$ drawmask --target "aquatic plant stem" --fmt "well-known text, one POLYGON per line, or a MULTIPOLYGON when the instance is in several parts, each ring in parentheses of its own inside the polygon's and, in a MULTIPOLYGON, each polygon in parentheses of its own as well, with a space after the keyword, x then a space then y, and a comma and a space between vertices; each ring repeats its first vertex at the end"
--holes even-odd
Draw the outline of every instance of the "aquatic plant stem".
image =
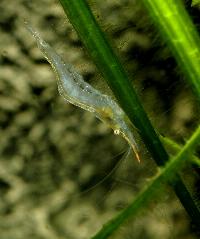
POLYGON ((200 104, 200 38, 198 33, 181 0, 166 0, 162 1, 158 0, 143 0, 144 4, 149 12, 159 30, 165 41, 170 47, 180 67, 185 74, 186 75, 186 79, 191 86, 196 95, 196 96, 200 104))
MULTIPOLYGON (((169 148, 169 149, 173 151, 172 155, 173 155, 177 154, 182 148, 184 146, 177 143, 171 139, 167 137, 161 136, 161 135, 159 136, 164 145, 169 148)), ((193 155, 192 155, 190 159, 191 162, 197 166, 200 167, 200 160, 197 156, 193 155)))
MULTIPOLYGON (((74 1, 68 0, 59 0, 63 7, 68 17, 88 51, 109 85, 121 106, 131 121, 139 130, 139 132, 145 143, 152 155, 158 166, 163 166, 167 162, 169 157, 161 142, 149 120, 131 83, 124 69, 113 51, 96 21, 90 9, 85 0, 78 0, 74 1)), ((200 218, 200 213, 187 189, 179 176, 176 176, 176 185, 179 184, 175 188, 176 193, 192 220, 197 222, 196 218, 193 218, 193 212, 196 211, 200 218)))
MULTIPOLYGON (((200 143, 200 125, 192 136, 187 142, 180 152, 167 163, 165 167, 161 168, 155 178, 147 185, 145 187, 136 197, 132 203, 115 217, 104 225, 100 231, 96 235, 91 238, 94 239, 105 239, 115 232, 117 228, 119 228, 121 224, 128 220, 131 217, 136 216, 137 213, 146 206, 148 202, 154 198, 156 194, 161 193, 163 187, 162 184, 166 182, 166 181, 173 185, 176 180, 174 177, 176 171, 181 168, 186 161, 190 159, 190 154, 194 151, 196 146, 200 143)), ((200 224, 200 218, 198 214, 196 215, 196 211, 192 212, 195 214, 193 217, 196 218, 196 224, 200 224)), ((187 194, 186 197, 187 199, 187 194)))
POLYGON ((119 103, 134 125, 138 128, 141 135, 146 144, 153 156, 159 166, 163 165, 168 160, 168 156, 151 124, 129 79, 126 73, 119 60, 108 43, 104 35, 91 12, 85 0, 78 0, 74 1, 66 0, 59 0, 63 7, 68 17, 91 56, 94 61, 103 75, 108 84, 112 90, 119 103))

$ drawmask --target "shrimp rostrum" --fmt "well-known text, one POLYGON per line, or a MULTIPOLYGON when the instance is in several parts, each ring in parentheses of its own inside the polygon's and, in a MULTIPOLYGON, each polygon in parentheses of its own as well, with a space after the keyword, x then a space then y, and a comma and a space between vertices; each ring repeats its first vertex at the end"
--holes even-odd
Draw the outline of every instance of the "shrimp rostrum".
POLYGON ((84 81, 83 77, 77 72, 73 66, 69 64, 64 62, 63 60, 51 46, 41 38, 40 34, 27 24, 28 29, 36 40, 39 48, 44 55, 47 60, 51 65, 56 74, 57 78, 58 88, 59 92, 66 100, 72 104, 94 113, 99 119, 105 123, 114 130, 114 133, 122 136, 128 143, 131 147, 138 161, 140 161, 136 142, 135 141, 130 124, 124 112, 120 107, 110 96, 103 94, 99 91, 91 86, 91 85, 84 81))

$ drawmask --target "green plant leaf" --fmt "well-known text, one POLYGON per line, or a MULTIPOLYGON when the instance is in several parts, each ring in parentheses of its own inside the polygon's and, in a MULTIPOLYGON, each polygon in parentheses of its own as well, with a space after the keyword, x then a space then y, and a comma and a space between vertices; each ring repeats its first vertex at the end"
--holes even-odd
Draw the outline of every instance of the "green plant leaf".
POLYGON ((198 33, 181 0, 167 0, 163 1, 157 0, 143 0, 144 4, 149 12, 154 21, 165 41, 169 46, 180 67, 185 74, 187 81, 191 86, 196 95, 196 98, 200 101, 200 38, 198 33))
MULTIPOLYGON (((68 0, 59 0, 63 7, 67 15, 77 32, 80 38, 90 54, 100 71, 103 75, 113 92, 122 108, 129 118, 132 123, 139 129, 139 132, 154 159, 159 166, 163 166, 167 162, 169 157, 159 138, 149 120, 136 93, 129 80, 126 73, 119 60, 113 51, 96 21, 90 9, 85 0, 78 0, 74 1, 68 0)), ((176 175, 176 182, 170 182, 182 204, 194 222, 200 226, 199 217, 200 219, 200 212, 198 208, 187 189, 180 177, 176 175)), ((198 79, 195 79, 192 75, 192 82, 197 82, 196 86, 198 86, 198 79)), ((194 68, 199 66, 196 61, 194 68)), ((199 70, 195 70, 195 77, 199 70)))
MULTIPOLYGON (((166 166, 159 171, 157 176, 147 185, 145 187, 138 195, 130 205, 119 214, 111 220, 105 224, 102 228, 92 239, 106 239, 118 229, 122 223, 123 223, 130 217, 136 216, 137 213, 154 197, 155 197, 155 194, 161 193, 162 189, 162 183, 167 182, 174 183, 176 180, 176 176, 175 172, 182 167, 185 162, 190 159, 191 154, 200 143, 200 125, 192 136, 187 142, 180 152, 167 163, 166 166)), ((197 219, 200 224, 200 219, 198 216, 197 219)))
POLYGON ((192 6, 199 5, 200 5, 200 0, 192 0, 192 6))
POLYGON ((168 160, 168 156, 157 135, 149 120, 129 79, 123 67, 114 53, 112 49, 108 43, 105 36, 101 30, 90 10, 85 0, 78 0, 74 1, 66 0, 60 0, 61 3, 69 19, 73 25, 82 41, 110 87, 112 90, 119 103, 131 121, 139 130, 142 137, 157 163, 159 165, 163 165, 168 160))
MULTIPOLYGON (((171 139, 167 137, 164 137, 160 135, 160 138, 163 143, 166 147, 168 147, 173 151, 173 155, 177 153, 182 149, 183 145, 179 145, 179 144, 175 142, 171 139)), ((197 156, 193 155, 192 155, 190 159, 193 164, 196 164, 199 168, 200 166, 200 160, 197 156)))

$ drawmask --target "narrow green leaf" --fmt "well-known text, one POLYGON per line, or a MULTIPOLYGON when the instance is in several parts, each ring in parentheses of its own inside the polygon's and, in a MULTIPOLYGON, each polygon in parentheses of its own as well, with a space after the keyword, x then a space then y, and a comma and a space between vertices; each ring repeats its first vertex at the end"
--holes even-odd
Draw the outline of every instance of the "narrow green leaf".
POLYGON ((159 165, 163 165, 168 160, 168 156, 148 118, 128 77, 124 69, 108 43, 105 36, 99 27, 87 4, 85 0, 78 0, 74 1, 66 0, 60 0, 61 3, 67 15, 77 32, 80 38, 84 44, 110 87, 111 88, 119 103, 132 122, 139 130, 142 137, 157 163, 159 165))
MULTIPOLYGON (((173 152, 173 154, 176 154, 177 153, 182 149, 183 145, 179 145, 179 144, 175 142, 171 139, 167 137, 164 137, 160 135, 161 140, 165 146, 170 148, 173 152)), ((200 166, 200 159, 196 156, 192 155, 190 159, 192 163, 196 164, 199 168, 200 166)))
POLYGON ((200 5, 200 0, 192 0, 192 6, 199 5, 200 5))
MULTIPOLYGON (((130 82, 124 69, 113 51, 96 21, 90 9, 85 0, 78 0, 74 1, 68 0, 59 0, 63 7, 69 19, 73 25, 82 41, 109 85, 116 97, 119 103, 131 121, 139 130, 139 132, 157 164, 160 166, 164 165, 167 161, 169 157, 160 140, 149 120, 135 91, 130 82)), ((187 189, 178 174, 176 177, 176 184, 172 185, 178 197, 193 221, 200 225, 197 219, 200 215, 200 211, 199 211, 187 189)))
MULTIPOLYGON (((181 166, 188 160, 190 159, 190 155, 200 143, 200 125, 195 132, 182 149, 178 154, 178 155, 173 158, 168 162, 164 168, 160 170, 157 176, 147 185, 145 187, 138 195, 130 205, 119 214, 111 220, 105 224, 102 228, 96 235, 91 238, 94 239, 106 239, 116 231, 120 226, 124 222, 131 217, 135 216, 140 210, 144 208, 144 207, 156 194, 161 193, 162 183, 167 181, 170 183, 174 183, 174 179, 173 174, 176 178, 175 174, 178 168, 180 170, 181 166)), ((195 216, 199 224, 200 222, 200 218, 198 214, 193 216, 195 216)), ((195 211, 192 213, 197 213, 195 211)))
POLYGON ((147 8, 155 23, 158 27, 163 38, 170 47, 180 67, 187 77, 186 78, 188 82, 191 86, 193 90, 196 94, 197 99, 198 99, 200 103, 200 38, 197 31, 190 18, 181 0, 163 0, 165 1, 157 0, 143 0, 143 1, 147 8))

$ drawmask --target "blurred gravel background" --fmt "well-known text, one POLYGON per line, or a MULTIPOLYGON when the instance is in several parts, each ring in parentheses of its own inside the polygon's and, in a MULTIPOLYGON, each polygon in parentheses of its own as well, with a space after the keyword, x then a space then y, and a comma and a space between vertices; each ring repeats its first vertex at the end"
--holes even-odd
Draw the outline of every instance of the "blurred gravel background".
MULTIPOLYGON (((117 164, 120 160, 120 155, 127 147, 126 143, 119 137, 114 136, 111 131, 91 114, 68 104, 59 96, 54 73, 38 49, 33 38, 25 28, 24 20, 28 21, 63 57, 66 61, 72 63, 84 77, 90 83, 100 90, 109 94, 110 92, 65 16, 61 7, 56 0, 0 0, 0 7, 0 190, 0 239, 55 239, 59 238, 72 239, 84 239, 90 237, 110 218, 127 205, 146 182, 157 171, 140 139, 138 140, 143 162, 139 165, 131 156, 117 164), (98 183, 104 178, 103 182, 98 183)), ((89 2, 99 22, 109 38, 127 70, 156 129, 161 133, 182 142, 190 135, 199 119, 199 112, 192 94, 169 51, 159 37, 139 0, 98 0, 89 2)), ((194 234, 184 211, 170 189, 166 188, 165 192, 158 198, 135 219, 123 226, 113 238, 141 239, 172 238, 188 239, 197 238, 194 234)), ((188 8, 199 27, 199 8, 188 8)))

